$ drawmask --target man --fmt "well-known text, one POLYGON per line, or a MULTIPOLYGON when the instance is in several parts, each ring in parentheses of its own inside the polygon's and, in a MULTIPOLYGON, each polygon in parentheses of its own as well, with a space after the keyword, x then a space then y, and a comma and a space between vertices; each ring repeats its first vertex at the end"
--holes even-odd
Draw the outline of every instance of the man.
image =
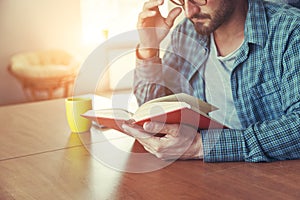
POLYGON ((181 12, 180 6, 172 9, 166 18, 160 16, 159 7, 163 4, 163 0, 150 0, 144 4, 143 11, 139 14, 138 25, 140 36, 140 43, 137 49, 137 65, 135 73, 135 93, 139 103, 143 103, 151 99, 173 93, 185 92, 204 100, 220 108, 217 112, 211 114, 211 116, 227 125, 230 129, 195 130, 190 127, 178 124, 145 123, 142 129, 131 125, 124 125, 123 128, 137 139, 144 147, 148 151, 162 159, 202 159, 207 162, 241 161, 252 162, 265 162, 294 159, 300 158, 300 25, 300 14, 298 9, 282 4, 278 4, 261 0, 189 0, 171 1, 183 7, 186 18, 172 31, 170 44, 162 60, 158 57, 159 45, 173 26, 174 21, 181 12), (163 138, 150 135, 158 132, 166 134, 163 138), (156 27, 155 31, 148 27, 156 27))

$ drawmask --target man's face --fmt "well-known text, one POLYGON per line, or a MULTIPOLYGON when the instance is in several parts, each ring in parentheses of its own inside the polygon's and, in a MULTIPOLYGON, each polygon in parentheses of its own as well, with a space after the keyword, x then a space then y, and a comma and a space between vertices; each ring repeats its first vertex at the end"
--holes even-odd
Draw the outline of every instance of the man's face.
MULTIPOLYGON (((202 35, 208 35, 213 32, 229 18, 232 13, 234 9, 234 1, 230 0, 207 0, 207 4, 204 6, 199 6, 190 2, 190 1, 186 0, 185 3, 185 7, 184 5, 186 15, 193 23, 197 32, 202 35)), ((194 1, 197 2, 197 0, 194 1)))

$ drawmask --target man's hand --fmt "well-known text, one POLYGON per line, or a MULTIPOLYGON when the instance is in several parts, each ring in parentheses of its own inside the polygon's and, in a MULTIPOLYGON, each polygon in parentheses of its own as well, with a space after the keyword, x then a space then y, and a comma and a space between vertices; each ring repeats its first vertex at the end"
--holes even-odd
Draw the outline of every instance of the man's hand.
POLYGON ((142 12, 139 15, 138 19, 137 26, 139 32, 140 40, 140 45, 138 51, 138 55, 143 59, 149 58, 155 56, 159 48, 159 45, 166 36, 173 25, 175 20, 181 12, 181 8, 178 7, 171 10, 166 18, 162 17, 160 12, 158 6, 161 6, 164 2, 164 0, 150 0, 146 2, 145 1, 142 12))
POLYGON ((137 125, 124 124, 123 129, 130 135, 136 138, 144 147, 147 151, 164 160, 183 159, 198 159, 203 158, 203 152, 201 135, 196 130, 191 127, 185 125, 177 124, 166 124, 155 122, 146 122, 143 127, 135 126, 137 125), (153 135, 158 134, 164 134, 164 137, 158 137, 153 135))

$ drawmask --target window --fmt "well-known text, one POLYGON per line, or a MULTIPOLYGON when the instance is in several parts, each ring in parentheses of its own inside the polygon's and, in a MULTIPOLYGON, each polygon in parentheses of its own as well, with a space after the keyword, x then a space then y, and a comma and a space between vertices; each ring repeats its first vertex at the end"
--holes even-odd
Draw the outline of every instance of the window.
MULTIPOLYGON (((108 36, 112 36, 123 32, 132 30, 136 28, 136 25, 138 14, 142 9, 143 5, 145 1, 141 0, 81 0, 81 12, 83 37, 83 41, 85 44, 94 43, 101 43, 105 38, 106 31, 108 31, 108 36)), ((168 9, 167 3, 161 7, 161 12, 165 15, 168 9)))
POLYGON ((104 41, 106 37, 106 33, 108 32, 108 36, 112 36, 123 32, 135 29, 137 17, 143 5, 144 1, 140 0, 81 0, 81 16, 82 20, 83 42, 85 44, 98 43, 98 44, 104 41))
MULTIPOLYGON (((145 1, 141 0, 82 0, 80 1, 82 24, 83 44, 96 47, 107 39, 129 31, 135 30, 139 12, 141 12, 143 5, 145 1)), ((125 89, 131 87, 133 76, 133 70, 135 63, 135 53, 129 50, 135 47, 138 41, 136 36, 132 41, 118 41, 111 45, 105 49, 105 55, 106 61, 99 66, 109 66, 109 88, 114 90, 117 89, 125 89), (125 54, 124 52, 129 52, 125 54)), ((164 16, 167 12, 167 3, 160 8, 164 16)))

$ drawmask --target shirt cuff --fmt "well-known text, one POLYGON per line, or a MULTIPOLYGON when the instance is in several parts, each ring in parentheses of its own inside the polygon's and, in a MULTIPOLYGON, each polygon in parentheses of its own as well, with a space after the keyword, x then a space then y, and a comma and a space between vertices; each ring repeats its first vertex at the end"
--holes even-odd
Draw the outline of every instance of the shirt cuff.
POLYGON ((213 129, 209 130, 203 130, 201 131, 203 147, 204 162, 219 162, 240 161, 244 161, 243 147, 242 142, 243 144, 242 135, 242 131, 230 129, 218 129, 214 130, 213 129))
MULTIPOLYGON (((153 57, 146 59, 139 59, 137 55, 137 48, 136 51, 136 67, 135 72, 136 76, 140 79, 140 78, 150 80, 160 80, 162 75, 162 63, 161 58, 157 55, 153 57)), ((137 47, 138 49, 138 46, 137 47)))
POLYGON ((139 66, 143 66, 149 64, 161 64, 161 58, 157 56, 154 56, 154 57, 146 59, 138 59, 140 58, 136 57, 136 64, 139 66))

